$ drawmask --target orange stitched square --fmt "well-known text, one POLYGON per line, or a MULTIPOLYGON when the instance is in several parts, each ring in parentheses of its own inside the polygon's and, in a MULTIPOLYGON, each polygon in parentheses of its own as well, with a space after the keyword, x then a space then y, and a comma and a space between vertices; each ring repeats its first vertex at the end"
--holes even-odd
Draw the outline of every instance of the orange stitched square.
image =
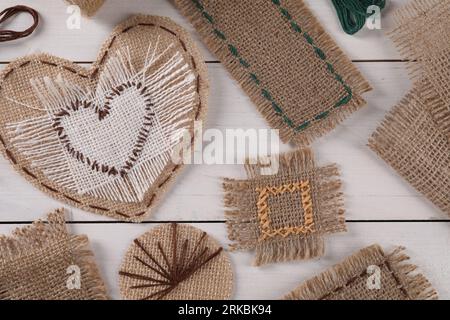
POLYGON ((302 234, 307 234, 315 232, 314 227, 314 222, 313 207, 310 180, 277 186, 270 186, 262 188, 256 188, 256 190, 259 194, 257 203, 258 213, 258 218, 261 234, 259 241, 263 241, 269 238, 273 238, 277 236, 286 237, 293 234, 297 235, 302 234), (268 201, 269 197, 274 196, 278 196, 285 193, 293 193, 295 192, 299 192, 301 196, 301 202, 304 212, 304 222, 302 225, 289 227, 277 228, 273 228, 270 215, 270 209, 268 201))

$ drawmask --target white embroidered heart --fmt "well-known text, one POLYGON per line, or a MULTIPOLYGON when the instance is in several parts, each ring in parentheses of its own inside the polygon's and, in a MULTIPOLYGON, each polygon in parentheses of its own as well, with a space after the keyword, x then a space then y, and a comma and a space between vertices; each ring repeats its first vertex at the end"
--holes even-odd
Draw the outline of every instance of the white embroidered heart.
POLYGON ((61 58, 45 54, 36 54, 17 59, 0 71, 0 151, 13 164, 14 169, 39 189, 58 200, 85 210, 112 217, 135 222, 144 220, 161 199, 184 166, 179 160, 179 153, 194 145, 194 140, 186 137, 193 135, 195 121, 202 121, 206 115, 208 91, 208 77, 204 59, 189 33, 168 18, 141 15, 131 17, 116 27, 100 49, 98 57, 90 67, 86 68, 61 58))
MULTIPOLYGON (((55 115, 53 126, 62 143, 71 156, 85 164, 95 171, 99 171, 114 176, 118 175, 125 176, 132 168, 141 155, 144 147, 150 136, 157 141, 161 141, 162 137, 154 138, 162 133, 159 122, 156 118, 151 97, 141 82, 127 82, 112 90, 112 94, 107 97, 104 105, 99 106, 89 101, 76 101, 55 115)), ((157 143, 153 148, 160 148, 157 143)))
POLYGON ((149 46, 148 54, 143 68, 137 72, 128 57, 126 50, 117 52, 106 64, 95 91, 78 87, 60 76, 56 78, 33 79, 32 84, 48 115, 10 124, 12 141, 16 141, 17 148, 28 155, 34 167, 43 168, 44 173, 52 180, 65 187, 96 197, 128 202, 137 202, 142 200, 144 194, 171 160, 171 153, 183 133, 181 129, 186 128, 197 97, 195 76, 181 54, 170 46, 164 50, 160 50, 157 43, 149 46))

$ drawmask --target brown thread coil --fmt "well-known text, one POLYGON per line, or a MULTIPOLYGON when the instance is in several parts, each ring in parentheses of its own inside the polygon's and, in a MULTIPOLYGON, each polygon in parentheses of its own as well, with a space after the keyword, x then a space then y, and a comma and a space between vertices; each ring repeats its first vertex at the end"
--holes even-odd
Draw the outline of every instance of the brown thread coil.
POLYGON ((33 20, 33 24, 27 29, 22 31, 6 30, 0 30, 0 42, 4 42, 11 41, 26 37, 30 35, 34 32, 37 27, 39 23, 39 15, 37 11, 29 7, 21 5, 11 7, 4 10, 0 13, 0 24, 6 21, 12 17, 20 13, 27 13, 32 16, 33 20))

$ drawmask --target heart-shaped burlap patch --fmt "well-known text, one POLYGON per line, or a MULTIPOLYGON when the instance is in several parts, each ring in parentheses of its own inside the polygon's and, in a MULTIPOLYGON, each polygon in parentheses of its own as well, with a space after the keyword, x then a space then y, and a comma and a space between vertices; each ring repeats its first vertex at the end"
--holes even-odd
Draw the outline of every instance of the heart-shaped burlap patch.
POLYGON ((193 132, 194 120, 202 120, 206 112, 208 87, 206 67, 198 50, 187 33, 169 19, 159 17, 135 16, 117 27, 102 49, 97 61, 89 71, 65 60, 47 55, 36 55, 22 58, 13 62, 2 72, 0 80, 0 140, 3 153, 21 174, 42 190, 61 200, 87 210, 117 218, 133 221, 142 221, 183 166, 172 161, 172 154, 182 142, 182 138, 187 131, 193 132))

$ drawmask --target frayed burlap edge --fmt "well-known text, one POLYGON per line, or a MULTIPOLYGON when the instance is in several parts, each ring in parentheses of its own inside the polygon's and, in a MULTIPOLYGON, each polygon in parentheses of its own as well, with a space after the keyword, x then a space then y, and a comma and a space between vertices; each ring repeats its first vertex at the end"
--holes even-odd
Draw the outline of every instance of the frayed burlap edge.
POLYGON ((339 288, 343 287, 347 284, 354 278, 364 273, 369 265, 378 265, 386 263, 401 284, 409 299, 416 300, 429 300, 438 299, 438 294, 429 281, 421 274, 416 272, 417 268, 416 266, 405 262, 410 259, 404 252, 405 248, 399 247, 386 256, 382 249, 379 245, 374 245, 362 250, 317 276, 309 280, 284 297, 285 300, 320 300, 339 288))
MULTIPOLYGON (((249 188, 250 184, 249 180, 238 180, 225 178, 223 182, 225 213, 229 241, 234 242, 230 244, 230 251, 247 250, 255 250, 255 258, 253 264, 257 266, 272 263, 311 259, 323 256, 325 249, 324 235, 333 233, 346 232, 345 210, 342 189, 342 183, 339 177, 339 173, 336 164, 321 168, 316 168, 313 151, 309 147, 280 155, 278 160, 279 172, 286 175, 299 174, 306 172, 315 172, 316 191, 319 195, 314 204, 320 212, 319 224, 315 233, 311 234, 306 237, 300 237, 262 243, 258 243, 258 236, 254 230, 254 225, 258 223, 255 212, 240 207, 238 199, 242 196, 241 191, 249 188)), ((256 164, 254 160, 247 159, 245 168, 249 179, 261 177, 261 170, 269 161, 263 160, 264 165, 256 164)))
POLYGON ((261 266, 267 264, 285 262, 299 260, 308 260, 318 258, 324 255, 325 251, 325 242, 323 236, 318 234, 312 234, 307 237, 293 239, 284 239, 279 242, 274 242, 264 243, 256 245, 255 258, 253 264, 255 266, 261 266))
POLYGON ((441 0, 414 0, 394 12, 394 28, 388 32, 388 35, 394 43, 402 56, 407 60, 407 66, 412 79, 420 83, 423 97, 427 100, 426 105, 434 120, 444 135, 450 140, 450 107, 442 99, 434 86, 426 80, 427 76, 420 61, 423 57, 417 51, 411 38, 414 33, 414 28, 411 24, 415 24, 417 20, 425 16, 428 11, 433 10, 439 12, 441 7, 445 8, 449 5, 441 0))
MULTIPOLYGON (((0 235, 0 259, 5 261, 18 258, 22 256, 26 256, 28 252, 39 250, 49 245, 54 241, 67 241, 73 255, 74 261, 81 269, 81 275, 83 279, 83 285, 87 287, 91 299, 100 300, 105 300, 109 299, 106 288, 94 259, 94 255, 89 246, 89 242, 87 236, 82 236, 70 235, 67 231, 65 220, 66 213, 64 209, 60 209, 48 214, 45 220, 36 220, 32 225, 15 229, 10 236, 0 235)), ((7 298, 7 292, 0 290, 0 300, 7 298)))
POLYGON ((73 5, 77 5, 81 10, 82 14, 88 17, 92 17, 100 8, 103 4, 104 4, 105 0, 65 0, 68 4, 73 5))
POLYGON ((367 102, 360 96, 364 93, 372 90, 371 86, 356 67, 325 30, 304 2, 300 0, 293 3, 290 7, 294 16, 302 17, 302 23, 306 29, 314 31, 316 44, 325 52, 332 56, 330 60, 344 80, 353 89, 353 97, 349 103, 337 109, 332 110, 329 116, 313 124, 302 132, 297 132, 285 124, 279 115, 275 113, 272 106, 265 98, 261 96, 261 92, 248 77, 246 72, 220 40, 216 38, 210 30, 210 26, 204 23, 204 18, 190 1, 184 0, 174 0, 175 4, 184 16, 188 18, 200 34, 205 44, 217 57, 222 62, 255 104, 258 110, 272 127, 279 130, 280 139, 285 143, 291 142, 297 145, 309 145, 316 139, 328 133, 353 113, 363 107, 367 102))
MULTIPOLYGON (((163 170, 167 173, 161 176, 154 184, 158 186, 155 192, 146 192, 143 201, 132 208, 127 204, 114 202, 76 194, 59 187, 39 172, 30 172, 28 166, 24 166, 19 156, 12 153, 4 137, 6 133, 0 131, 0 150, 3 155, 22 176, 40 190, 58 200, 90 212, 129 222, 141 222, 147 218, 159 204, 165 193, 169 190, 184 167, 183 165, 168 164, 168 168, 163 170)), ((176 35, 191 58, 191 62, 198 76, 199 94, 199 104, 195 106, 196 115, 194 120, 205 122, 208 107, 209 87, 209 82, 207 68, 203 56, 187 31, 167 17, 136 15, 126 20, 113 29, 111 34, 101 47, 97 59, 89 69, 84 68, 67 60, 47 54, 36 54, 20 58, 7 65, 0 73, 0 92, 4 80, 13 73, 15 69, 25 65, 31 61, 39 60, 69 70, 84 77, 91 77, 97 79, 99 71, 102 69, 103 61, 109 53, 109 49, 117 37, 128 30, 141 24, 152 26, 161 26, 176 35)), ((193 128, 190 133, 193 137, 193 128)), ((190 143, 193 147, 194 140, 190 143)))
MULTIPOLYGON (((392 148, 397 147, 401 137, 405 134, 405 130, 412 126, 416 126, 417 117, 427 115, 431 124, 433 123, 431 117, 425 108, 421 93, 420 87, 414 89, 410 92, 388 113, 383 121, 373 134, 369 140, 368 146, 375 153, 419 192, 446 214, 450 216, 450 205, 444 200, 446 187, 445 180, 448 180, 449 175, 447 174, 447 179, 444 178, 446 173, 450 173, 450 160, 447 161, 447 168, 443 165, 439 164, 439 169, 434 170, 433 174, 440 174, 442 178, 435 183, 440 185, 439 190, 431 188, 429 183, 422 178, 413 175, 414 169, 424 163, 414 163, 408 167, 396 160, 396 154, 398 150, 393 153, 392 148), (412 103, 416 104, 411 108, 407 107, 412 103)), ((432 127, 434 132, 432 136, 436 142, 434 148, 433 153, 428 152, 430 156, 435 153, 440 155, 448 149, 448 144, 444 135, 436 128, 432 127)), ((432 159, 427 161, 430 166, 436 166, 432 159)))

